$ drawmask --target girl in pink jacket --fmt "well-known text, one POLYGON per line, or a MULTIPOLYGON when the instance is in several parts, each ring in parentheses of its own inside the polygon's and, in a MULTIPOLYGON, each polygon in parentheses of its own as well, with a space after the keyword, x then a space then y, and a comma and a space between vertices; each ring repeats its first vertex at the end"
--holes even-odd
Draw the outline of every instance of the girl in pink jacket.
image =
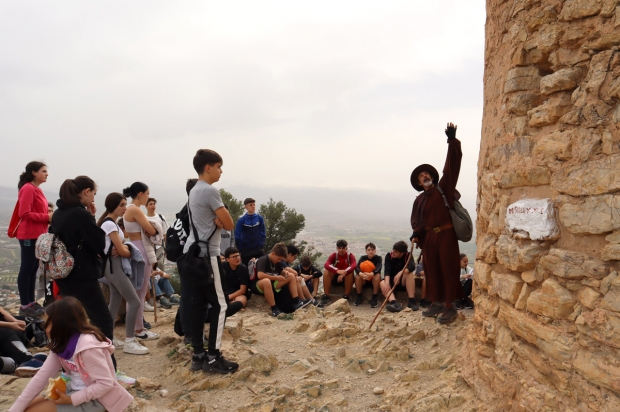
POLYGON ((52 215, 48 210, 48 202, 39 186, 47 181, 48 173, 46 165, 41 162, 34 161, 27 164, 25 170, 20 176, 18 187, 18 201, 16 205, 17 225, 8 235, 19 240, 21 252, 21 263, 18 278, 18 287, 21 304, 19 315, 24 316, 39 316, 43 314, 43 309, 35 300, 35 294, 36 276, 39 263, 35 256, 35 244, 38 237, 48 231, 48 226, 52 215))
POLYGON ((111 358, 114 348, 111 343, 100 330, 89 323, 85 310, 79 301, 72 297, 65 297, 50 304, 45 310, 48 317, 44 326, 50 338, 50 354, 42 367, 9 410, 9 412, 65 412, 74 411, 103 412, 122 412, 132 403, 133 397, 118 383, 111 358), (62 366, 68 375, 67 393, 57 392, 60 398, 53 401, 37 395, 47 386, 49 378, 56 377, 62 366))

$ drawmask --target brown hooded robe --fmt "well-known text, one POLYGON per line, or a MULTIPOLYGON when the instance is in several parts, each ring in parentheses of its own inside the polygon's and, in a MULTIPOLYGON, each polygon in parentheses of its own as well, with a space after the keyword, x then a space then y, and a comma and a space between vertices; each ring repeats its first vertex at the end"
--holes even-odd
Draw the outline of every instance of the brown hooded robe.
MULTIPOLYGON (((432 302, 444 302, 449 304, 464 297, 460 280, 460 252, 456 234, 453 228, 443 230, 437 233, 432 229, 452 223, 451 216, 436 185, 418 196, 414 202, 411 217, 411 226, 419 241, 419 245, 422 249, 423 261, 426 280, 426 299, 432 302)), ((461 144, 458 139, 448 139, 448 151, 443 173, 438 183, 445 195, 451 208, 455 200, 461 195, 455 190, 462 160, 461 144)))

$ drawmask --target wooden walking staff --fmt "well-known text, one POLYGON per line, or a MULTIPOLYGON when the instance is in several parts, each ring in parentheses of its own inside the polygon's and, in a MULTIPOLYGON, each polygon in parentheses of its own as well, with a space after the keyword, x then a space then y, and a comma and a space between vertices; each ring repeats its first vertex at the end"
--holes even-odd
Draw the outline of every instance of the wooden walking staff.
MULTIPOLYGON (((389 296, 391 296, 400 281, 400 279, 399 278, 399 282, 394 281, 394 285, 390 291, 390 293, 386 296, 384 301, 382 305, 372 321, 369 327, 369 329, 371 329, 376 320, 386 305, 388 301, 389 296)), ((414 243, 412 241, 412 249, 408 256, 408 257, 405 264, 403 268, 403 272, 408 265, 412 256, 414 247, 414 243)))

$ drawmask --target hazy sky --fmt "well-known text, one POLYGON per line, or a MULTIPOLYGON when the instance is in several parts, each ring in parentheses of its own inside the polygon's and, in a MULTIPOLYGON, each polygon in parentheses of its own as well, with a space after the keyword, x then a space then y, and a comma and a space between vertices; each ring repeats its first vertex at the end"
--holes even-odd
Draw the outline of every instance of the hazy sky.
MULTIPOLYGON (((121 189, 136 180, 145 181, 157 195, 182 199, 185 178, 195 175, 190 161, 198 148, 213 148, 225 158, 220 187, 259 188, 255 192, 267 197, 272 189, 312 187, 313 193, 322 193, 310 200, 300 199, 294 207, 330 210, 330 193, 347 190, 370 191, 385 199, 402 199, 409 207, 415 195, 409 183, 410 172, 418 163, 431 162, 441 169, 446 153, 445 125, 449 120, 457 124, 465 153, 459 188, 469 209, 475 208, 476 168, 481 130, 485 9, 483 1, 263 1, 181 2, 142 1, 122 2, 0 2, 0 137, 0 186, 13 186, 26 163, 35 159, 47 162, 51 176, 45 190, 57 188, 65 178, 87 173, 103 187, 121 189)), ((244 191, 234 195, 242 198, 253 194, 244 191)), ((387 201, 381 213, 391 213, 387 201)), ((337 200, 346 206, 347 198, 337 200)))

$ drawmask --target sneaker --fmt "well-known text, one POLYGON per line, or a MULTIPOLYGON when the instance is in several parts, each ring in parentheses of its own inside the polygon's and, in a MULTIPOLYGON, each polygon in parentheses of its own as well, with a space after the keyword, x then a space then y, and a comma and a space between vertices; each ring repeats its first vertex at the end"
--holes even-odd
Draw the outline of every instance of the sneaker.
POLYGON ((342 299, 344 299, 348 301, 350 300, 349 296, 347 295, 343 295, 342 299))
POLYGON ((144 328, 149 329, 153 328, 152 327, 152 325, 143 318, 143 324, 144 328))
POLYGON ((372 309, 378 307, 378 300, 376 296, 373 296, 370 301, 369 303, 372 309))
POLYGON ((419 304, 417 300, 413 300, 415 301, 408 303, 408 307, 413 311, 418 311, 419 309, 419 304))
POLYGON ((278 317, 281 314, 283 313, 280 309, 276 307, 277 308, 272 309, 272 314, 270 314, 274 317, 278 317))
POLYGON ((131 377, 120 371, 117 371, 116 374, 117 381, 121 382, 126 385, 131 386, 135 385, 136 379, 131 377))
POLYGON ((119 348, 124 346, 124 342, 121 340, 119 340, 115 338, 113 340, 113 345, 115 348, 119 348))
POLYGON ((387 304, 386 306, 386 310, 393 313, 397 313, 403 310, 402 306, 396 300, 395 302, 387 304))
POLYGON ((328 295, 323 294, 320 299, 320 302, 324 305, 326 305, 330 303, 330 299, 328 295))
POLYGON ((444 310, 437 318, 437 322, 441 324, 447 324, 453 322, 458 316, 458 311, 452 305, 451 307, 444 310))
POLYGON ((301 307, 303 308, 311 304, 312 304, 313 299, 304 299, 306 300, 301 300, 302 305, 301 307))
POLYGON ((15 362, 12 358, 0 356, 0 371, 1 373, 12 374, 15 372, 16 366, 15 362))
POLYGON ((194 371, 202 370, 204 362, 207 357, 206 353, 203 353, 202 356, 192 355, 192 360, 190 368, 193 372, 194 371))
POLYGON ((172 305, 168 299, 162 296, 158 302, 159 306, 164 308, 169 309, 173 306, 172 305))
POLYGON ((142 345, 138 342, 134 339, 125 342, 125 344, 123 348, 123 352, 125 353, 137 355, 142 355, 147 354, 149 353, 149 349, 142 345))
POLYGON ((226 360, 220 353, 220 355, 211 360, 208 360, 208 355, 205 357, 206 361, 202 364, 202 369, 207 372, 214 372, 223 374, 232 373, 236 371, 239 366, 237 363, 226 360))
POLYGON ((468 297, 467 297, 462 300, 463 301, 463 305, 465 309, 474 309, 474 303, 472 299, 468 297))
POLYGON ((362 296, 361 294, 357 294, 356 299, 354 303, 355 306, 358 306, 362 304, 363 302, 362 296))
POLYGON ((38 308, 34 306, 36 304, 32 303, 31 302, 25 309, 20 307, 19 312, 19 316, 30 317, 38 317, 42 316, 45 312, 46 311, 42 308, 38 308))
POLYGON ((154 312, 154 307, 150 304, 147 302, 145 302, 144 305, 143 311, 146 312, 154 312))
POLYGON ((300 300, 296 303, 298 304, 293 305, 293 310, 296 311, 304 307, 304 303, 305 301, 300 300))
POLYGON ((40 360, 38 361, 45 362, 48 356, 47 354, 43 353, 38 353, 34 355, 33 354, 33 359, 40 360))
POLYGON ((173 305, 179 305, 180 303, 180 299, 177 295, 173 295, 169 298, 169 302, 173 305))
POLYGON ((136 334, 135 337, 141 340, 145 341, 150 340, 154 340, 159 339, 159 335, 153 332, 151 332, 147 330, 143 330, 141 334, 136 334))
POLYGON ((436 302, 431 304, 429 308, 427 310, 422 312, 422 315, 426 317, 434 317, 441 313, 445 308, 444 304, 436 302))
POLYGON ((24 362, 18 366, 15 370, 15 375, 21 378, 25 378, 32 377, 38 372, 43 365, 41 361, 33 358, 34 359, 24 362))

